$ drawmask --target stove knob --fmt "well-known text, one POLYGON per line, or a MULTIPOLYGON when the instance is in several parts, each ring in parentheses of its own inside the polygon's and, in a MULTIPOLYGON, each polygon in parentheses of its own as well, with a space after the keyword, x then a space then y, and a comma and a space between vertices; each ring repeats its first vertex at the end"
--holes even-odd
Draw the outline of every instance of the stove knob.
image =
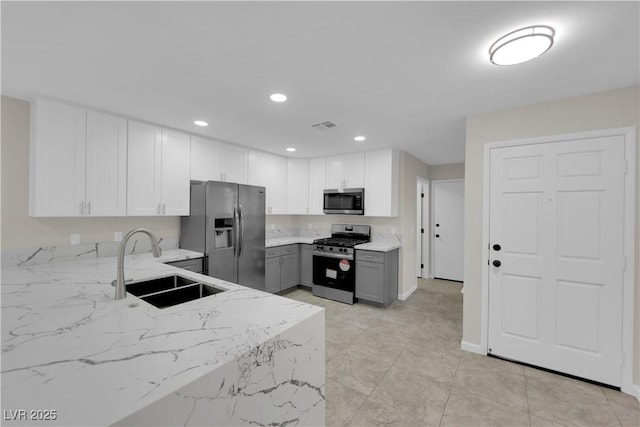
POLYGON ((333 247, 329 247, 329 250, 332 251, 333 251, 333 247))

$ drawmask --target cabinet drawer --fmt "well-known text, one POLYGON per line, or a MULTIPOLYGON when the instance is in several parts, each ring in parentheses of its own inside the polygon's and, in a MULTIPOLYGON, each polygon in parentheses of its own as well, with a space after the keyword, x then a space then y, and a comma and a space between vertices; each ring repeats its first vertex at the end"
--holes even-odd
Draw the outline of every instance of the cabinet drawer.
POLYGON ((293 244, 295 245, 289 245, 280 247, 281 252, 279 253, 282 255, 294 254, 298 252, 297 244, 293 244))
POLYGON ((281 255, 281 248, 279 247, 273 247, 271 248, 266 248, 265 251, 265 258, 267 259, 277 257, 281 255))
POLYGON ((171 262, 167 262, 166 264, 183 269, 199 273, 203 273, 203 258, 196 258, 194 259, 184 260, 171 262))
POLYGON ((356 260, 366 261, 380 263, 384 263, 385 256, 384 252, 369 251, 365 250, 356 250, 356 260))

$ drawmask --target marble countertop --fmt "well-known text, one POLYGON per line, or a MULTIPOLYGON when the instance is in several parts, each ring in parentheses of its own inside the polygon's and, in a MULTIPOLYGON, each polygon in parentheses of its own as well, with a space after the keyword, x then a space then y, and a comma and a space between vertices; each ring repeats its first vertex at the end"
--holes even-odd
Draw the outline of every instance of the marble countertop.
POLYGON ((268 247, 282 246, 292 244, 299 244, 297 243, 306 244, 312 244, 315 239, 322 238, 316 236, 312 237, 298 236, 291 236, 287 237, 269 238, 265 240, 265 246, 268 247))
POLYGON ((177 250, 165 252, 158 261, 149 254, 127 256, 125 262, 125 279, 140 280, 175 273, 226 289, 226 292, 160 310, 131 295, 121 300, 114 300, 114 289, 111 284, 116 272, 116 258, 105 258, 2 269, 2 410, 37 409, 57 411, 57 421, 49 424, 70 425, 111 425, 233 360, 235 356, 251 349, 323 310, 317 307, 173 267, 161 263, 203 256, 195 252, 177 250))

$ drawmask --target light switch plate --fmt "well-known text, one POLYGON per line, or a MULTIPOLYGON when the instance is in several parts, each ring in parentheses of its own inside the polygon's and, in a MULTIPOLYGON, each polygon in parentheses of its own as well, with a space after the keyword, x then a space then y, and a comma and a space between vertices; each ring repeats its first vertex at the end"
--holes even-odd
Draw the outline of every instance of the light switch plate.
POLYGON ((70 244, 73 245, 79 245, 80 243, 80 234, 75 234, 75 233, 70 235, 70 244))
POLYGON ((114 232, 114 241, 117 242, 121 242, 122 240, 122 232, 114 232))

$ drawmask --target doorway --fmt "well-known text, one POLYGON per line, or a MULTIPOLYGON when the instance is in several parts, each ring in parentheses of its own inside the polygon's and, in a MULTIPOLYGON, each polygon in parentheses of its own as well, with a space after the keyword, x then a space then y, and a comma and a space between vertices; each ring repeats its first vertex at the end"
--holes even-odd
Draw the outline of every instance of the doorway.
POLYGON ((485 150, 485 199, 488 206, 484 239, 487 257, 487 353, 615 386, 625 386, 625 381, 632 381, 633 305, 633 281, 633 266, 628 266, 635 230, 632 218, 634 202, 635 167, 629 169, 629 156, 634 152, 635 134, 603 131, 589 134, 501 144, 489 144, 485 150))
POLYGON ((433 254, 432 272, 434 278, 463 282, 464 264, 464 180, 444 180, 440 181, 432 181, 432 224, 431 231, 433 254))
POLYGON ((429 263, 430 257, 429 252, 429 242, 428 238, 429 232, 429 181, 419 177, 417 179, 416 205, 417 209, 416 216, 417 220, 416 227, 416 275, 420 278, 425 278, 430 277, 430 272, 429 263))

